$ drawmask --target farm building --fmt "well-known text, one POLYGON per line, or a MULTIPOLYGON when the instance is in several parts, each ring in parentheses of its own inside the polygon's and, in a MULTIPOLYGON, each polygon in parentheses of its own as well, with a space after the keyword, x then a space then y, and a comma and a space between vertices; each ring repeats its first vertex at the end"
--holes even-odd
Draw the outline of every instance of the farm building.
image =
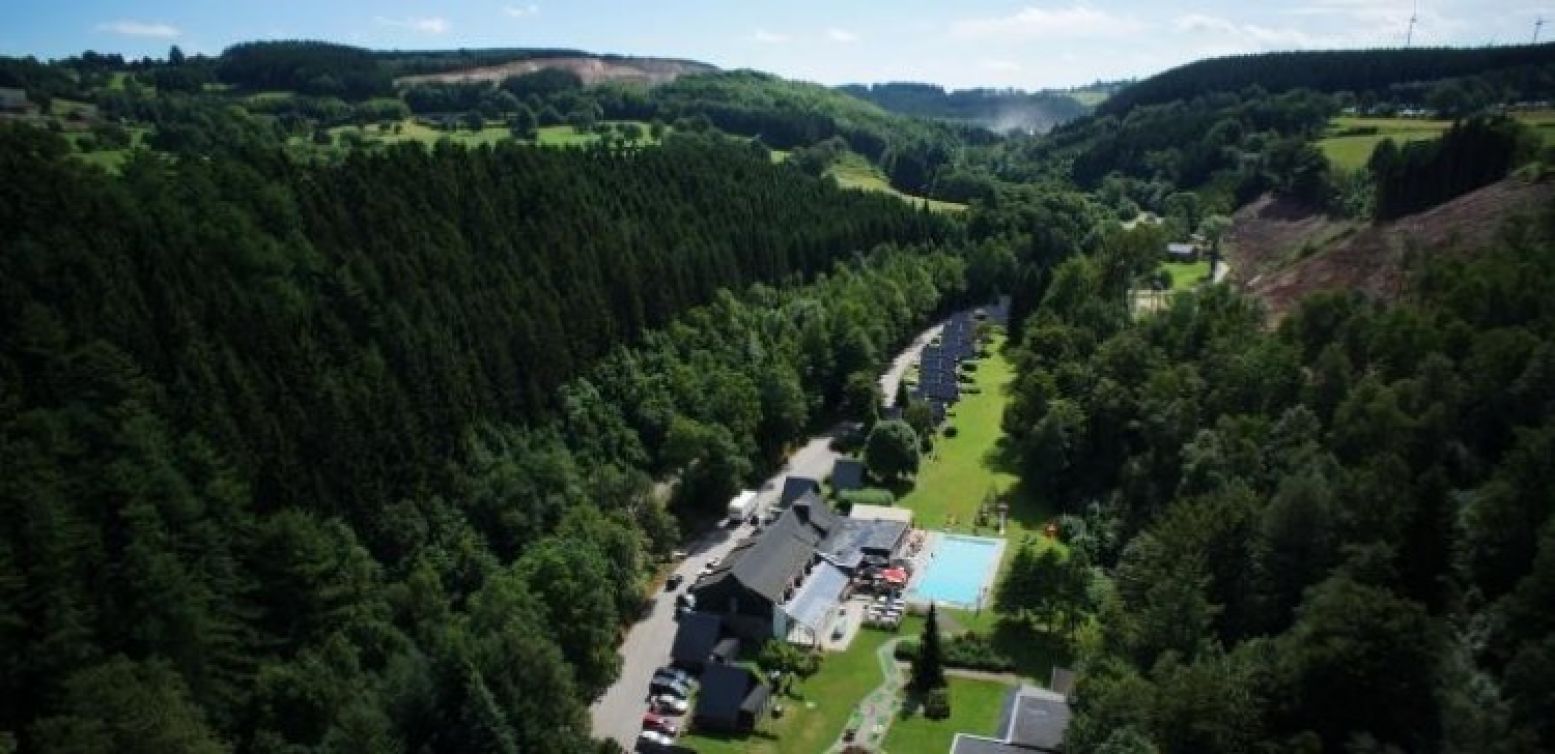
POLYGON ((1193 262, 1198 260, 1199 256, 1199 251, 1197 246, 1191 243, 1184 243, 1179 242, 1168 244, 1166 250, 1166 257, 1172 261, 1183 262, 1193 262))

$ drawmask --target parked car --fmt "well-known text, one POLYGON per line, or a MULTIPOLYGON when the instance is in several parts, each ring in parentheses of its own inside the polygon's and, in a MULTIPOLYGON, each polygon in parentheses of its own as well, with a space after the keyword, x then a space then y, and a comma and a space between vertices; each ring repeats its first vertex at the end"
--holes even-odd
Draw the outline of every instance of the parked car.
POLYGON ((645 752, 656 752, 665 751, 674 746, 674 738, 656 731, 646 730, 639 734, 637 741, 637 750, 645 752))
POLYGON ((655 676, 650 683, 649 691, 652 696, 668 695, 683 699, 690 697, 690 690, 689 685, 672 678, 660 676, 655 676))
POLYGON ((657 695, 650 700, 651 708, 659 714, 682 715, 686 714, 690 704, 685 699, 669 695, 657 695))
POLYGON ((684 581, 684 574, 676 573, 670 576, 666 582, 666 591, 675 591, 681 586, 684 581))
POLYGON ((699 685, 699 679, 694 675, 684 670, 669 666, 665 666, 657 669, 654 674, 655 677, 665 677, 674 679, 689 687, 693 687, 699 685))
POLYGON ((650 712, 643 715, 643 726, 645 730, 650 730, 659 732, 671 737, 678 735, 679 731, 679 726, 673 721, 666 717, 650 712))

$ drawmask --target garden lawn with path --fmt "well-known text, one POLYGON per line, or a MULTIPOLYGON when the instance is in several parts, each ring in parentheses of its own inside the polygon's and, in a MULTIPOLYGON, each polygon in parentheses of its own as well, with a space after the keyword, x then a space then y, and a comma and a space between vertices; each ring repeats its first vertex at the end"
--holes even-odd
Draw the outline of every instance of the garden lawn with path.
POLYGON ((908 717, 899 716, 889 729, 882 750, 891 754, 943 754, 949 752, 956 733, 966 733, 996 737, 1004 698, 1010 687, 1002 682, 952 677, 947 677, 951 711, 950 717, 942 720, 931 720, 915 711, 908 717))
POLYGON ((922 632, 922 618, 907 618, 897 633, 864 627, 845 652, 824 654, 819 671, 814 676, 794 683, 794 697, 776 695, 772 701, 783 706, 784 714, 779 718, 767 716, 749 736, 731 736, 689 733, 677 743, 702 754, 818 754, 826 750, 843 731, 859 702, 880 685, 884 679, 877 652, 887 642, 900 637, 914 637, 922 632))

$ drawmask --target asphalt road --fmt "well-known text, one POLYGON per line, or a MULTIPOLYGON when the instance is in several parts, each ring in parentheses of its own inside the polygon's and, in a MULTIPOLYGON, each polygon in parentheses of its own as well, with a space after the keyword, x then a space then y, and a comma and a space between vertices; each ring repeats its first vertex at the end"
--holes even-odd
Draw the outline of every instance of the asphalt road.
MULTIPOLYGON (((674 595, 689 588, 703 565, 711 558, 725 556, 738 541, 751 533, 751 527, 743 525, 736 529, 719 528, 707 533, 687 548, 687 557, 674 571, 685 578, 677 592, 659 591, 647 616, 632 627, 619 649, 623 661, 619 678, 591 707, 592 727, 595 737, 614 739, 628 751, 633 751, 641 728, 641 717, 647 708, 648 687, 654 670, 667 664, 677 625, 674 614, 674 595)), ((791 454, 784 469, 766 481, 759 491, 758 508, 763 513, 776 503, 785 480, 791 475, 823 480, 830 472, 839 455, 830 448, 835 432, 828 432, 811 440, 791 454)), ((942 325, 937 325, 923 333, 897 357, 880 381, 888 406, 894 397, 896 386, 924 348, 938 333, 942 325)))

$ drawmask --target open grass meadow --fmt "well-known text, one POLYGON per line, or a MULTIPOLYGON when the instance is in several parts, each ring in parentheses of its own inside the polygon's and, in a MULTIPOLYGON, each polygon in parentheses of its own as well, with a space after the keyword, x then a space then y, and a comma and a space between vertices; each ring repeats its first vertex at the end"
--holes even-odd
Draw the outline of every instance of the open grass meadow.
POLYGON ((819 754, 840 736, 858 703, 885 680, 877 655, 882 645, 896 637, 915 637, 922 632, 922 619, 908 618, 897 633, 864 628, 846 652, 826 654, 817 674, 795 685, 793 697, 778 697, 775 701, 783 706, 784 714, 777 718, 768 716, 750 736, 731 736, 688 734, 682 737, 680 744, 702 754, 819 754))
MULTIPOLYGON (((1327 134, 1317 145, 1335 166, 1345 170, 1358 170, 1364 168, 1376 147, 1385 139, 1391 139, 1400 144, 1437 139, 1453 124, 1451 120, 1374 117, 1339 117, 1331 121, 1327 134), (1354 133, 1374 129, 1376 133, 1354 133)), ((1537 110, 1512 113, 1513 117, 1527 125, 1540 135, 1546 145, 1555 143, 1555 110, 1537 110)))
MULTIPOLYGON (((366 142, 389 144, 411 141, 431 145, 445 138, 464 146, 494 145, 513 138, 506 123, 494 122, 477 131, 467 129, 445 130, 427 125, 414 118, 408 118, 397 123, 398 131, 376 127, 341 126, 329 130, 337 144, 349 134, 355 134, 366 142)), ((539 128, 532 143, 549 147, 584 147, 601 141, 601 135, 593 132, 581 132, 569 124, 539 128)), ((659 142, 647 134, 649 124, 638 122, 645 135, 634 143, 640 146, 655 146, 659 142)), ((610 125, 622 125, 628 121, 610 121, 610 125)))
POLYGON ((951 716, 943 720, 931 720, 915 712, 907 713, 893 722, 886 736, 883 750, 892 754, 944 754, 950 750, 956 733, 961 732, 996 737, 1004 698, 1011 687, 1001 682, 948 677, 951 716))
POLYGON ((826 172, 833 177, 841 187, 891 194, 911 203, 927 202, 930 209, 939 212, 958 212, 966 210, 966 205, 918 197, 903 193, 892 187, 880 170, 861 155, 849 152, 826 172))

